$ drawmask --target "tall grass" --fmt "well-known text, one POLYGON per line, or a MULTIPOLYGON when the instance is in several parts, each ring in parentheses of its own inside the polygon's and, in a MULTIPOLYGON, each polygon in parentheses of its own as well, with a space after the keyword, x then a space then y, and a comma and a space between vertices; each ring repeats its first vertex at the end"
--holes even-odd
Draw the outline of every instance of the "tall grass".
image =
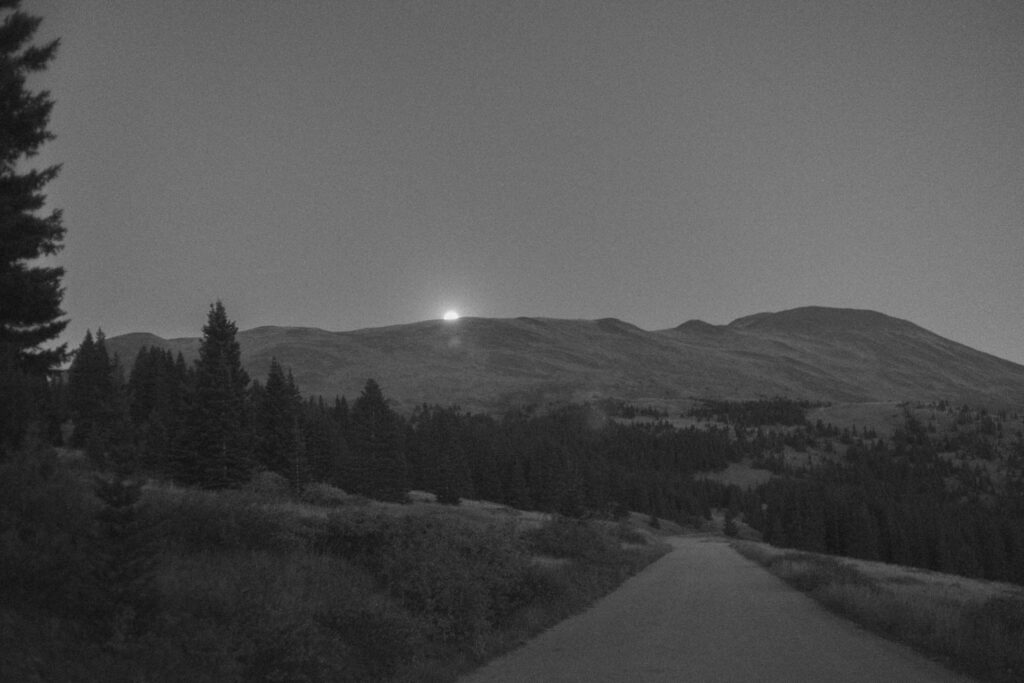
MULTIPOLYGON (((612 528, 557 519, 527 534, 508 523, 447 515, 393 514, 393 510, 323 489, 290 500, 279 492, 247 491, 208 492, 161 486, 148 486, 139 507, 141 525, 151 531, 159 609, 143 633, 116 640, 97 636, 88 622, 70 608, 58 611, 60 581, 74 569, 50 556, 71 546, 88 555, 88 520, 98 506, 71 495, 74 485, 63 480, 45 485, 63 493, 63 503, 42 495, 22 496, 44 534, 32 547, 20 550, 23 559, 35 552, 34 568, 55 567, 44 598, 0 603, 0 680, 134 681, 449 681, 592 602, 665 551, 655 544, 623 546, 612 528), (62 523, 73 520, 85 541, 58 536, 62 523), (558 547, 564 558, 556 564, 538 563, 537 555, 554 555, 558 547), (52 530, 54 543, 43 542, 52 530)), ((10 584, 0 587, 0 597, 7 597, 11 585, 29 592, 34 584, 15 565, 0 562, 10 584)))
POLYGON ((930 655, 942 658, 954 667, 988 681, 1003 683, 1024 680, 1024 596, 950 590, 948 585, 928 582, 920 573, 894 574, 889 578, 874 578, 854 564, 837 558, 804 552, 778 551, 762 544, 737 542, 732 545, 743 555, 761 564, 788 583, 808 594, 828 608, 874 631, 907 643, 930 655))

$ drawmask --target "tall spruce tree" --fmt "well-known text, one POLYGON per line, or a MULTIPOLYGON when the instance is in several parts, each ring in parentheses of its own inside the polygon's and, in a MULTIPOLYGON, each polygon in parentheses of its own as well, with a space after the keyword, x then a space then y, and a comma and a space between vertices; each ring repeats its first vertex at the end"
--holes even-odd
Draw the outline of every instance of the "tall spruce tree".
POLYGON ((65 346, 44 349, 40 346, 56 338, 68 324, 61 309, 63 268, 41 264, 37 259, 55 254, 62 246, 64 231, 59 210, 40 215, 46 200, 43 189, 59 172, 59 166, 32 168, 26 164, 53 135, 47 129, 53 104, 48 91, 32 92, 25 83, 30 75, 44 70, 57 52, 58 40, 39 46, 30 43, 42 20, 19 10, 20 0, 0 0, 0 11, 6 12, 0 27, 0 446, 19 443, 30 421, 39 417, 32 408, 46 389, 41 389, 42 378, 65 357, 65 346))
POLYGON ((105 344, 105 338, 101 330, 93 337, 91 330, 87 330, 84 340, 74 354, 74 358, 68 372, 69 384, 69 405, 74 427, 70 445, 77 447, 85 447, 93 437, 99 435, 105 427, 105 419, 113 401, 114 381, 111 362, 105 344))
POLYGON ((352 454, 350 471, 347 476, 351 490, 368 495, 379 500, 403 502, 408 498, 407 467, 401 443, 401 426, 397 414, 390 408, 378 384, 370 378, 366 384, 362 393, 353 404, 349 418, 352 454))
POLYGON ((188 372, 180 353, 177 362, 170 351, 154 347, 143 347, 139 351, 128 381, 129 411, 140 456, 151 465, 161 465, 166 463, 167 456, 173 451, 184 415, 184 403, 188 385, 188 372))
POLYGON ((183 483, 210 488, 222 488, 236 486, 249 480, 254 463, 251 455, 246 422, 246 394, 249 378, 241 366, 239 345, 236 339, 237 325, 228 319, 223 304, 218 300, 210 309, 195 367, 194 391, 186 423, 187 436, 180 453, 176 475, 183 483))
POLYGON ((106 463, 108 457, 123 460, 132 456, 130 445, 130 429, 126 397, 126 388, 118 357, 111 358, 106 348, 104 335, 101 329, 94 338, 89 330, 77 351, 68 373, 69 409, 75 426, 70 443, 74 446, 86 448, 89 455, 98 462, 106 463))
POLYGON ((254 395, 256 423, 254 427, 256 453, 262 466, 285 477, 295 486, 301 485, 309 476, 304 457, 300 427, 302 408, 301 396, 290 373, 286 375, 275 357, 271 363, 265 387, 254 386, 254 395))
POLYGON ((310 471, 310 477, 312 481, 326 482, 338 486, 344 486, 344 465, 348 457, 348 448, 342 433, 342 429, 333 410, 327 408, 322 397, 308 399, 303 408, 302 432, 306 458, 310 471))

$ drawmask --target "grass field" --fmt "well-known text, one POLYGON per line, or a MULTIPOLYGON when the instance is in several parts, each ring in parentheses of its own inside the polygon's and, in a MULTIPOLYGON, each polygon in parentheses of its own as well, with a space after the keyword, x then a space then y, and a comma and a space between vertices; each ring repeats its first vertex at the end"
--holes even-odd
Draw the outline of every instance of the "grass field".
POLYGON ((642 523, 581 522, 470 500, 457 507, 434 504, 428 494, 416 494, 410 505, 381 504, 320 485, 295 494, 259 483, 244 490, 215 492, 184 489, 156 481, 146 485, 131 524, 119 524, 119 540, 111 544, 99 522, 101 506, 88 487, 95 472, 57 467, 54 471, 4 478, 5 511, 18 511, 9 535, 4 534, 0 581, 0 681, 449 681, 582 609, 668 550, 642 523), (96 567, 110 567, 111 556, 118 558, 114 592, 97 579, 96 567))
POLYGON ((785 550, 759 543, 737 541, 732 544, 740 553, 764 566, 791 585, 807 593, 830 609, 874 631, 909 644, 931 656, 941 658, 951 666, 984 680, 1002 683, 1024 680, 1024 587, 974 579, 881 563, 785 550))

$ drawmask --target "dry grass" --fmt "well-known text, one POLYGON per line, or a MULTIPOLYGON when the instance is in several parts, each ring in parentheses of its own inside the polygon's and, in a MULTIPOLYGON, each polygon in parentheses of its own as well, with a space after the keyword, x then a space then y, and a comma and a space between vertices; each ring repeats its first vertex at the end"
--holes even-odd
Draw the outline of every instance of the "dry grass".
MULTIPOLYGON (((9 557, 0 569, 10 569, 0 587, 0 653, 0 680, 146 680, 231 681, 256 680, 355 681, 448 681, 582 609, 667 550, 648 530, 596 522, 572 522, 473 500, 458 506, 439 505, 427 494, 414 494, 411 505, 380 504, 321 484, 298 493, 263 480, 244 490, 209 492, 152 482, 145 487, 140 512, 146 543, 138 551, 150 559, 159 608, 138 631, 109 641, 92 635, 88 614, 63 605, 88 578, 82 574, 88 548, 68 542, 36 550, 35 574, 46 573, 52 601, 28 594, 16 605, 10 596, 42 584, 9 557), (83 558, 70 554, 77 547, 83 558)), ((73 520, 89 520, 94 511, 83 502, 73 509, 67 506, 88 478, 70 477, 34 506, 54 516, 52 525, 70 534, 73 520)))
POLYGON ((1010 584, 977 580, 894 565, 785 550, 758 543, 736 542, 732 545, 743 555, 761 564, 788 583, 810 595, 830 609, 849 618, 870 629, 909 644, 932 656, 941 657, 953 666, 985 680, 1006 683, 1024 679, 1024 588, 1010 584))

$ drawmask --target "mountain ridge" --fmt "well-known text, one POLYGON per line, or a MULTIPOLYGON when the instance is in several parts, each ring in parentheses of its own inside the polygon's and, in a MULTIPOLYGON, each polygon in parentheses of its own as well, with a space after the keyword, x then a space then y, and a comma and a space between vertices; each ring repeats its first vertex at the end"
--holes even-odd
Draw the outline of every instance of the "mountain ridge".
MULTIPOLYGON (((238 332, 243 364, 254 378, 265 377, 272 357, 291 369, 302 391, 309 395, 357 395, 368 377, 376 379, 400 408, 425 403, 458 404, 466 408, 496 410, 516 404, 605 399, 674 401, 697 397, 734 398, 779 395, 829 401, 962 400, 966 402, 1007 405, 1024 402, 1024 367, 944 338, 911 322, 870 310, 805 307, 778 312, 752 314, 718 326, 694 319, 665 330, 648 331, 619 319, 497 318, 464 317, 453 321, 432 320, 336 333, 312 327, 263 326, 238 332)), ((147 333, 133 333, 107 339, 108 347, 130 365, 142 345, 157 345, 192 359, 198 354, 199 337, 165 340, 147 333)))

